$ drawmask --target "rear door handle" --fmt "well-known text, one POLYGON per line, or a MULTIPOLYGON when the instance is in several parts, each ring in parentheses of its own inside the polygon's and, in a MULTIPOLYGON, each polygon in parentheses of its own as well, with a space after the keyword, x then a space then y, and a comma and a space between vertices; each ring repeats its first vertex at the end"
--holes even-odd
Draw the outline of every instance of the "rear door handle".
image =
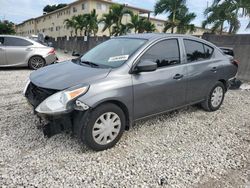
POLYGON ((214 67, 210 70, 213 72, 217 72, 217 67, 214 67))
POLYGON ((177 74, 172 78, 178 80, 182 78, 183 78, 184 75, 178 74, 177 74))

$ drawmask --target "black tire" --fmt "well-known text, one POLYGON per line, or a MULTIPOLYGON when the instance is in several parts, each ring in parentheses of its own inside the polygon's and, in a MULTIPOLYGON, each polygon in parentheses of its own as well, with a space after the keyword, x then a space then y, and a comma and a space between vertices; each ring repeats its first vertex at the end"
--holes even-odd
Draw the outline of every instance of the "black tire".
POLYGON ((28 65, 30 69, 35 70, 36 70, 45 66, 46 63, 44 59, 40 56, 32 56, 29 60, 28 65), (37 62, 37 65, 34 63, 37 62))
POLYGON ((126 119, 124 113, 122 109, 116 105, 111 103, 106 103, 99 106, 92 110, 86 118, 82 118, 78 123, 82 124, 81 125, 80 131, 80 135, 79 135, 82 142, 89 148, 96 151, 100 151, 108 149, 114 146, 120 139, 125 129, 126 119), (97 143, 94 139, 94 137, 92 133, 93 129, 94 126, 99 117, 108 112, 110 112, 114 113, 119 116, 121 124, 120 125, 120 130, 114 140, 104 145, 97 143))
POLYGON ((224 100, 226 90, 224 84, 222 82, 218 81, 211 90, 206 98, 206 100, 205 101, 201 103, 201 107, 205 110, 211 112, 218 110, 222 104, 224 100), (219 105, 213 106, 212 103, 212 97, 214 92, 217 87, 218 89, 218 87, 222 89, 222 92, 223 90, 221 101, 217 104, 219 105))

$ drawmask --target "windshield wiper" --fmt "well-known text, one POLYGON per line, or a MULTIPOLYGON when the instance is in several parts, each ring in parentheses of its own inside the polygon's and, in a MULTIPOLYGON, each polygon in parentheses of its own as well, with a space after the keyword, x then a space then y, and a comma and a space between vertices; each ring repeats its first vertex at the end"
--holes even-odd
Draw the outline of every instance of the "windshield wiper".
POLYGON ((88 61, 80 61, 80 63, 86 64, 91 66, 94 67, 99 67, 99 65, 95 63, 88 61))

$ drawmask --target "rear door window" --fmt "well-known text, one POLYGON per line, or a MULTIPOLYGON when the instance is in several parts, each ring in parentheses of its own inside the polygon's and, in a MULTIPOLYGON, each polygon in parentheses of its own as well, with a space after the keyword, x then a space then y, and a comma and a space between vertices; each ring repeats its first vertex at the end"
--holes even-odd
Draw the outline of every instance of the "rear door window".
POLYGON ((200 61, 204 60, 209 59, 211 58, 214 50, 213 48, 207 45, 197 41, 184 39, 184 43, 186 52, 187 61, 190 62, 200 61))
POLYGON ((26 40, 20 38, 12 37, 5 37, 4 44, 6 46, 28 46, 33 45, 32 43, 26 40))
POLYGON ((205 59, 206 57, 208 59, 212 57, 213 51, 214 51, 212 47, 209 46, 204 44, 205 55, 205 59))

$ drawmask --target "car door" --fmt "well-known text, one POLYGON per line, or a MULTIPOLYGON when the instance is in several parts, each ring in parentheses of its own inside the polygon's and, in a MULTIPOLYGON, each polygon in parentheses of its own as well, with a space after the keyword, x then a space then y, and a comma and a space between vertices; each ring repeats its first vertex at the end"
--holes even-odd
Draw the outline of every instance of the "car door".
POLYGON ((187 68, 188 74, 187 99, 188 103, 194 103, 203 100, 214 85, 219 78, 218 79, 218 74, 221 70, 221 63, 220 61, 213 58, 213 53, 214 49, 208 45, 198 41, 186 39, 183 40, 184 44, 186 53, 187 68))
POLYGON ((182 60, 179 45, 179 39, 166 39, 158 42, 148 49, 141 57, 138 62, 138 64, 143 61, 147 60, 152 61, 157 63, 158 67, 156 71, 152 72, 143 72, 136 74, 132 75, 133 84, 134 104, 134 118, 136 119, 166 111, 185 104, 186 98, 187 74, 186 65, 182 64, 182 60))
POLYGON ((16 37, 5 37, 4 44, 5 45, 6 59, 8 65, 16 65, 28 63, 27 62, 28 54, 33 50, 29 47, 33 44, 32 43, 24 39, 23 39, 16 37))
POLYGON ((0 67, 2 65, 6 65, 6 59, 5 52, 5 48, 3 44, 4 44, 4 37, 0 37, 0 67))

